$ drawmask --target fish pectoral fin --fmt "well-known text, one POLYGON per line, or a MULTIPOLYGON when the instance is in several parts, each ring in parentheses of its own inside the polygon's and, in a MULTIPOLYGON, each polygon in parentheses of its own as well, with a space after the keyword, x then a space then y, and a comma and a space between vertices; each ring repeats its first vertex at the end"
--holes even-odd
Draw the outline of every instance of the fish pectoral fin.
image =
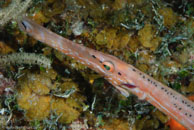
POLYGON ((123 96, 128 97, 130 95, 128 91, 123 88, 122 88, 118 86, 115 87, 120 91, 120 92, 123 96))

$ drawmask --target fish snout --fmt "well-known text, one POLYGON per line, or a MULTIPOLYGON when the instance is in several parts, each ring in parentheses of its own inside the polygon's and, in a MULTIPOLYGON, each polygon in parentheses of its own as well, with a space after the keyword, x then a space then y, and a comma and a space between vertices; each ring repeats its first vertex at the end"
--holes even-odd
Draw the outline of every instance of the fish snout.
POLYGON ((21 21, 19 21, 18 25, 21 30, 25 32, 29 32, 32 28, 32 26, 27 18, 22 19, 21 21))

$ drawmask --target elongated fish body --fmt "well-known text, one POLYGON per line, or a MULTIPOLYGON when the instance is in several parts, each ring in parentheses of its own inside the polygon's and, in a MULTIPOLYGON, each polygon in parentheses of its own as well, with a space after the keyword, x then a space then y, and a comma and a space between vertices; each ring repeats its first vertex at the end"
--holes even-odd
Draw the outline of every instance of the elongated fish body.
POLYGON ((79 44, 77 44, 54 33, 47 29, 37 24, 28 18, 24 18, 20 23, 19 21, 19 26, 23 31, 27 33, 34 38, 44 43, 73 58, 92 69, 99 73, 103 76, 125 96, 129 96, 129 92, 135 94, 140 99, 146 100, 163 112, 179 122, 187 128, 191 130, 194 130, 194 103, 172 89, 166 86, 155 80, 151 77, 132 66, 126 63, 111 55, 107 54, 91 49, 79 44))

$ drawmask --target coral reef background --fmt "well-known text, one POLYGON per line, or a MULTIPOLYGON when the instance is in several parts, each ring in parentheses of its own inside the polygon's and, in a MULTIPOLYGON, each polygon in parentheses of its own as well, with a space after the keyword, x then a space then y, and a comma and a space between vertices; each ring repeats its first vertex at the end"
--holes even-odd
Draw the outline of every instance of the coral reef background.
POLYGON ((127 98, 123 97, 102 77, 75 60, 68 57, 52 48, 48 47, 23 33, 19 29, 16 21, 22 18, 22 16, 27 16, 47 28, 66 38, 93 49, 113 55, 128 63, 133 65, 142 71, 186 96, 194 95, 194 62, 193 58, 194 50, 194 18, 194 4, 189 0, 171 0, 110 0, 30 0, 7 0, 0 2, 0 70, 3 76, 0 77, 0 84, 7 82, 3 86, 3 91, 7 88, 14 88, 14 91, 9 94, 1 93, 0 108, 0 128, 5 129, 23 128, 36 129, 66 129, 70 130, 93 129, 104 130, 126 130, 130 129, 137 130, 158 129, 168 130, 172 127, 167 127, 168 116, 163 114, 150 104, 144 101, 139 101, 133 94, 127 98), (13 80, 16 86, 12 87, 13 80))
MULTIPOLYGON (((0 24, 1 28, 3 26, 11 20, 16 20, 22 18, 22 16, 24 13, 28 8, 31 5, 32 1, 33 0, 11 0, 11 3, 7 6, 9 7, 2 8, 0 11, 0 24)), ((9 0, 8 1, 9 3, 9 0)))

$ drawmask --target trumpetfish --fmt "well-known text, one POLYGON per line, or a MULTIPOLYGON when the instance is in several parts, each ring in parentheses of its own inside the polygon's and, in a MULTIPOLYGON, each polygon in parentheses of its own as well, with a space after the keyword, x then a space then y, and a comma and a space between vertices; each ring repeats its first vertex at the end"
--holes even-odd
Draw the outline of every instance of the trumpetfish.
POLYGON ((139 70, 133 66, 122 61, 116 57, 108 54, 103 53, 73 42, 49 30, 29 19, 25 17, 19 23, 20 29, 37 40, 38 40, 59 51, 67 55, 90 68, 103 76, 107 80, 117 89, 121 92, 121 94, 127 97, 131 93, 137 96, 139 99, 148 101, 150 103, 164 113, 172 118, 176 120, 190 130, 194 130, 194 103, 185 97, 174 90, 159 82, 143 72, 139 70))

